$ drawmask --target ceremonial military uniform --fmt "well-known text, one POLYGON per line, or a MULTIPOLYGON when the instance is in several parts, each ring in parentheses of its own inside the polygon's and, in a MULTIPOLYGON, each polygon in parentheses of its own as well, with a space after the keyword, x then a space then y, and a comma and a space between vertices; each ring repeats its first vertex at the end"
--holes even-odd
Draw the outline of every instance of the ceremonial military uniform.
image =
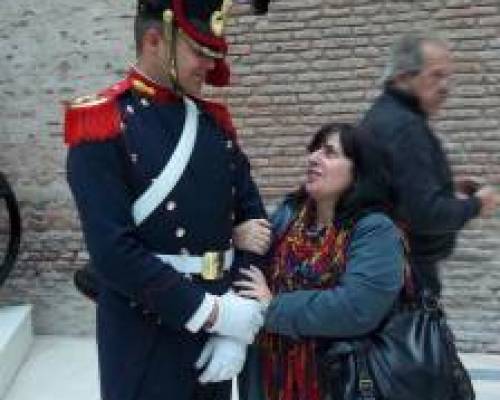
MULTIPOLYGON (((265 218, 265 212, 256 187, 251 177, 248 160, 239 147, 228 110, 222 105, 180 95, 154 82, 134 67, 124 79, 95 96, 76 100, 67 106, 65 136, 69 149, 67 163, 68 180, 77 205, 86 242, 92 262, 100 281, 100 289, 97 301, 97 332, 102 400, 168 399, 185 400, 196 398, 198 372, 193 367, 208 337, 203 330, 193 333, 186 329, 186 324, 202 303, 206 293, 221 294, 227 291, 231 282, 230 268, 233 226, 250 218, 265 218), (197 130, 191 155, 169 194, 147 213, 135 210, 138 201, 161 175, 162 171, 177 149, 187 124, 189 108, 197 115, 197 130), (203 270, 192 273, 180 271, 177 264, 183 265, 183 260, 205 263, 214 255, 223 259, 218 271, 203 270)), ((217 387, 227 393, 229 382, 207 386, 217 387)))

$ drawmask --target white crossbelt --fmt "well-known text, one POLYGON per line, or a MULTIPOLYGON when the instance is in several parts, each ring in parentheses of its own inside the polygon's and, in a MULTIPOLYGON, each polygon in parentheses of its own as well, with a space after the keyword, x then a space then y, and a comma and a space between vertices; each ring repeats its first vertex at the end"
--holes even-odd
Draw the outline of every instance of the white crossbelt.
MULTIPOLYGON (((163 262, 169 264, 178 272, 186 274, 200 274, 202 270, 203 266, 204 256, 184 255, 156 254, 155 256, 163 262)), ((224 256, 223 265, 223 270, 225 271, 229 270, 233 262, 234 258, 234 248, 231 248, 223 252, 224 256)))
POLYGON ((175 186, 182 175, 191 157, 197 135, 198 125, 198 110, 194 102, 186 97, 184 97, 186 112, 185 121, 181 137, 170 159, 160 174, 151 185, 134 203, 132 207, 132 213, 136 226, 140 225, 164 200, 175 186))
POLYGON ((236 377, 232 378, 231 391, 231 400, 239 400, 238 380, 238 379, 237 375, 236 377))

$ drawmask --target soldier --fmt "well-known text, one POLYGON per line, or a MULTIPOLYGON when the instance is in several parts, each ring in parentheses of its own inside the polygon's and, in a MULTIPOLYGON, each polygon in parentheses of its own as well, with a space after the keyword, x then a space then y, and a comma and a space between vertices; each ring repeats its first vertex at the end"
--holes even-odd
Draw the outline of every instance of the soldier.
POLYGON ((262 324, 261 306, 255 301, 241 298, 230 290, 234 252, 232 240, 233 229, 246 240, 239 244, 241 248, 259 253, 266 251, 269 240, 269 229, 260 197, 251 176, 248 160, 238 145, 229 113, 224 106, 199 99, 204 83, 220 86, 228 84, 229 70, 224 58, 228 49, 222 32, 230 4, 228 0, 139 0, 135 25, 138 60, 123 80, 94 96, 78 99, 67 105, 65 120, 65 140, 68 146, 67 177, 77 205, 88 250, 99 280, 97 303, 97 337, 102 400, 229 399, 230 380, 240 371, 246 356, 246 348, 262 324))

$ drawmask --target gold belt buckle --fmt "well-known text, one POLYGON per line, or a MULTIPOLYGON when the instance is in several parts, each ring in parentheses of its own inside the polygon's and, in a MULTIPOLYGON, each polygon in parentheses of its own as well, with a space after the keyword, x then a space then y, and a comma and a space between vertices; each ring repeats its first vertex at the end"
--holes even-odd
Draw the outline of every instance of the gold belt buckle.
POLYGON ((203 263, 201 273, 202 278, 206 280, 216 280, 222 278, 223 274, 224 255, 224 251, 212 251, 204 253, 203 258, 203 263))

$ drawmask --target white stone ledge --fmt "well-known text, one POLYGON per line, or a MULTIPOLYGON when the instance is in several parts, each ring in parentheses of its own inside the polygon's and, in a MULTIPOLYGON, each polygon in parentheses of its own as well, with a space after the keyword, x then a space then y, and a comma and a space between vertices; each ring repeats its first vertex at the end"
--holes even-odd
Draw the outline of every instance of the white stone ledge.
POLYGON ((32 326, 31 321, 31 313, 32 307, 29 305, 20 305, 18 306, 6 306, 0 307, 0 399, 3 397, 21 366, 25 360, 33 342, 32 326))

